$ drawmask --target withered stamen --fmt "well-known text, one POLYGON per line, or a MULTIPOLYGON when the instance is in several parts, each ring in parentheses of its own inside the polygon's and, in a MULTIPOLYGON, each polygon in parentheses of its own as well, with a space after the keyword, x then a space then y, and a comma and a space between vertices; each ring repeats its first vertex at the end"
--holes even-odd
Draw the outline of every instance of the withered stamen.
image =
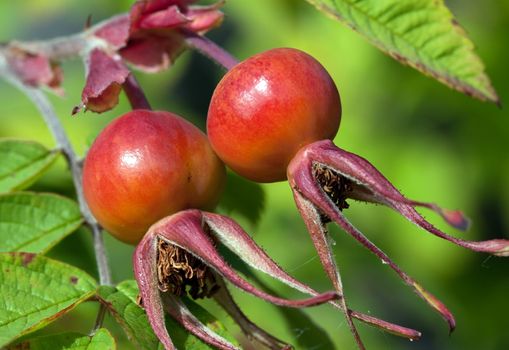
POLYGON ((177 296, 188 294, 194 299, 209 297, 215 293, 219 287, 212 272, 205 263, 184 250, 161 239, 158 242, 157 269, 159 288, 162 292, 168 292, 177 296))
POLYGON ((325 193, 330 199, 337 206, 339 210, 347 209, 349 206, 346 200, 348 197, 348 193, 352 191, 352 182, 332 169, 323 164, 315 163, 314 162, 312 170, 315 178, 325 193))

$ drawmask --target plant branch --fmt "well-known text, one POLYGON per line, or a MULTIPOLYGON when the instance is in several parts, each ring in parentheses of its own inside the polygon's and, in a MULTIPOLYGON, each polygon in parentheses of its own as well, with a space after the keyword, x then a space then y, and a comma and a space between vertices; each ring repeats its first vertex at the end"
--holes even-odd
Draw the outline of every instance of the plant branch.
MULTIPOLYGON (((84 198, 82 184, 82 170, 79 161, 61 124, 50 102, 44 93, 39 89, 25 85, 14 76, 8 73, 3 64, 1 54, 0 57, 0 76, 2 76, 9 82, 22 91, 36 106, 40 112, 47 126, 65 157, 71 171, 73 182, 75 187, 80 210, 84 218, 86 226, 92 231, 93 237, 95 256, 98 269, 99 279, 101 285, 111 285, 112 281, 111 274, 106 254, 101 227, 93 216, 88 207, 84 198)), ((101 304, 96 321, 94 329, 98 329, 102 325, 105 314, 104 306, 101 304)))
POLYGON ((109 285, 112 283, 110 269, 107 261, 105 249, 103 241, 101 228, 88 207, 84 198, 82 183, 82 170, 79 161, 53 108, 49 100, 41 90, 25 85, 13 76, 7 76, 7 80, 23 92, 36 106, 39 110, 45 122, 52 134, 58 146, 64 154, 71 171, 74 184, 80 209, 85 221, 85 225, 92 231, 94 240, 94 247, 98 269, 100 285, 109 285))
POLYGON ((87 44, 87 40, 84 34, 84 32, 74 34, 41 41, 13 41, 8 44, 9 47, 14 48, 22 49, 28 52, 36 54, 42 54, 51 60, 60 61, 72 58, 78 56, 82 50, 86 48, 87 44))
POLYGON ((44 93, 40 89, 28 86, 22 83, 17 77, 10 73, 6 63, 5 57, 0 50, 0 76, 4 77, 7 81, 23 92, 36 106, 40 112, 48 128, 52 134, 58 146, 65 156, 71 172, 73 181, 75 188, 80 209, 85 221, 85 225, 89 227, 92 232, 94 241, 94 247, 98 269, 100 283, 104 285, 110 285, 112 281, 103 241, 101 228, 89 209, 84 198, 82 183, 82 170, 78 159, 72 147, 63 127, 58 118, 50 102, 44 93))
POLYGON ((228 52, 214 42, 204 36, 200 35, 188 30, 183 29, 179 31, 184 37, 185 42, 189 48, 193 49, 208 57, 217 63, 222 66, 228 71, 240 62, 228 52))

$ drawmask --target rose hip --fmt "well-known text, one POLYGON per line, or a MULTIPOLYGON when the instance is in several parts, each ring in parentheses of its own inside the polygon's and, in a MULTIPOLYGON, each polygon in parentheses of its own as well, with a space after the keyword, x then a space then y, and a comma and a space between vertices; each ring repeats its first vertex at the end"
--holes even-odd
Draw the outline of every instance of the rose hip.
POLYGON ((117 238, 128 243, 135 244, 142 238, 148 227, 161 218, 181 210, 190 208, 211 209, 216 205, 223 187, 225 176, 224 165, 213 152, 205 135, 193 125, 175 114, 160 111, 134 110, 116 119, 101 132, 90 149, 85 160, 83 172, 83 185, 85 197, 92 212, 102 226, 117 238))
POLYGON ((221 159, 236 172, 251 180, 262 182, 280 181, 286 179, 286 169, 290 161, 300 148, 312 142, 324 139, 332 139, 338 131, 341 115, 341 107, 339 93, 330 75, 318 61, 306 53, 299 50, 288 48, 281 48, 268 51, 254 56, 240 63, 226 74, 216 88, 211 100, 208 114, 207 129, 212 146, 221 159))

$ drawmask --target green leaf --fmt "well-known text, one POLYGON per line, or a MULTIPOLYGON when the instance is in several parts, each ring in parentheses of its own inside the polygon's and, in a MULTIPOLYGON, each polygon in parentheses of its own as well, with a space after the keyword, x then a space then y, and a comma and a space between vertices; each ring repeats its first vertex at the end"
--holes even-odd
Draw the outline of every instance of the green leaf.
POLYGON ((79 227, 83 221, 78 205, 74 201, 55 194, 39 194, 27 192, 18 192, 16 193, 0 195, 0 252, 21 251, 25 252, 42 253, 47 251, 61 240, 79 227))
POLYGON ((227 215, 231 215, 233 213, 237 213, 247 219, 251 224, 256 225, 262 216, 265 205, 265 193, 262 187, 257 183, 249 181, 237 175, 230 171, 228 171, 225 191, 223 193, 219 207, 219 211, 227 215))
POLYGON ((0 295, 2 296, 0 304, 0 348, 17 338, 42 327, 68 312, 80 303, 94 295, 97 288, 97 284, 92 277, 75 267, 38 255, 27 253, 0 253, 0 295))
POLYGON ((136 304, 135 296, 134 299, 123 290, 118 289, 123 284, 127 284, 124 282, 116 288, 109 286, 101 286, 98 293, 102 303, 106 305, 109 311, 122 328, 131 342, 139 349, 158 349, 159 341, 153 332, 143 309, 136 304))
MULTIPOLYGON (((209 328, 227 340, 234 345, 238 345, 238 343, 232 335, 228 331, 221 322, 217 320, 214 316, 207 311, 198 304, 188 298, 184 298, 184 302, 191 312, 196 317, 209 328)), ((176 345, 183 344, 182 349, 191 350, 214 349, 201 341, 201 340, 193 336, 189 336, 182 327, 182 332, 175 334, 171 333, 172 339, 176 345)))
POLYGON ((20 350, 24 349, 37 350, 112 350, 116 349, 116 342, 107 329, 101 328, 92 336, 85 336, 78 333, 67 333, 43 336, 24 341, 12 346, 8 347, 7 350, 20 350))
POLYGON ((27 188, 30 185, 40 176, 44 173, 57 158, 60 153, 59 151, 49 150, 40 144, 35 142, 9 139, 0 139, 0 193, 27 188))
MULTIPOLYGON (((128 280, 121 283, 116 287, 104 286, 100 287, 98 295, 106 306, 113 316, 125 331, 129 339, 137 348, 150 350, 159 349, 163 349, 152 330, 145 312, 136 302, 139 292, 135 280, 128 280)), ((214 349, 197 338, 191 335, 181 326, 172 319, 168 318, 167 324, 172 340, 177 348, 189 350, 211 350, 214 349)), ((217 333, 235 344, 235 340, 229 335, 224 326, 217 321, 213 316, 193 301, 186 299, 186 304, 196 317, 217 333)))
POLYGON ((488 77, 485 73, 483 64, 474 51, 474 46, 442 0, 306 0, 316 7, 333 18, 342 22, 363 35, 373 44, 383 51, 399 61, 413 67, 427 75, 431 76, 452 88, 481 100, 488 100, 499 104, 499 99, 488 77))

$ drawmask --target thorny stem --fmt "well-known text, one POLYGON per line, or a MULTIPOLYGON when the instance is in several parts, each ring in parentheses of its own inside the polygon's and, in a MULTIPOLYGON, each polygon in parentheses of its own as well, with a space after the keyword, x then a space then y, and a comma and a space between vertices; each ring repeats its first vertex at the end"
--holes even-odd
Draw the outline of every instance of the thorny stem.
MULTIPOLYGON (((73 149, 62 125, 46 95, 39 89, 25 85, 16 77, 11 74, 6 67, 4 57, 0 50, 0 76, 2 76, 10 83, 22 91, 36 106, 39 110, 47 126, 65 157, 69 166, 72 176, 80 209, 85 221, 85 225, 92 231, 94 248, 100 283, 102 285, 111 285, 112 281, 111 274, 107 259, 101 228, 89 209, 85 201, 82 186, 82 171, 80 163, 73 149)), ((96 321, 96 328, 101 326, 104 316, 104 311, 102 305, 96 321)))
POLYGON ((238 64, 238 60, 234 57, 228 52, 214 42, 207 38, 201 35, 195 33, 191 31, 182 29, 180 32, 184 37, 185 42, 190 48, 194 49, 202 54, 206 56, 225 68, 227 70, 229 70, 238 64))

